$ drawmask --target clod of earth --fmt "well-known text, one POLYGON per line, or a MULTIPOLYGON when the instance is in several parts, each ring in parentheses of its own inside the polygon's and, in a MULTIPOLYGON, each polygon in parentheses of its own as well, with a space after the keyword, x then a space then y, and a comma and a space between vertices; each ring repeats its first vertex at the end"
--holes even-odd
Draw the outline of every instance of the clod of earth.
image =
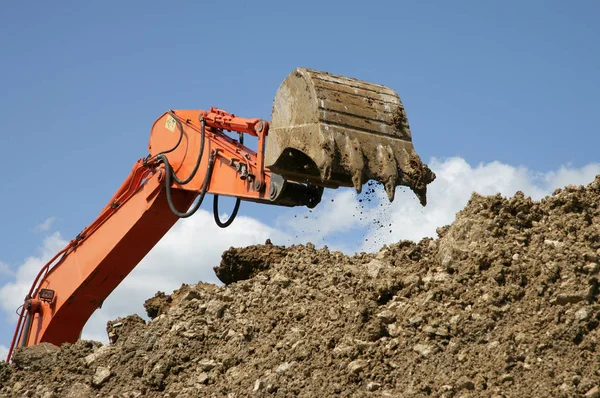
POLYGON ((453 224, 438 229, 438 239, 424 239, 417 243, 402 241, 382 248, 378 253, 361 253, 351 257, 309 244, 285 247, 268 244, 227 250, 215 271, 225 286, 202 283, 185 285, 169 296, 160 292, 145 303, 150 322, 134 315, 108 322, 107 329, 112 343, 104 346, 97 342, 81 341, 58 348, 48 344, 17 350, 13 364, 0 363, 0 396, 63 397, 111 396, 184 397, 306 396, 483 397, 600 397, 600 382, 598 277, 600 257, 600 177, 586 187, 568 186, 537 202, 519 193, 510 198, 474 195, 453 224))

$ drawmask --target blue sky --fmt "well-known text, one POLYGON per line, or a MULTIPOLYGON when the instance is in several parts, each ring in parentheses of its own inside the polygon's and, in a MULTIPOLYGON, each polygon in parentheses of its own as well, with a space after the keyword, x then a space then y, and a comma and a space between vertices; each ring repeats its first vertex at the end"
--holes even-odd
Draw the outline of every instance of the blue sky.
MULTIPOLYGON (((462 160, 467 170, 493 161, 550 178, 565 164, 577 171, 598 160, 599 136, 597 118, 600 101, 599 4, 594 1, 455 1, 410 1, 330 2, 305 1, 297 3, 279 1, 179 2, 137 1, 6 3, 0 13, 0 70, 2 130, 0 138, 4 164, 0 171, 4 187, 0 200, 0 263, 0 286, 14 279, 19 266, 30 256, 42 255, 43 240, 55 232, 68 241, 95 218, 137 159, 146 155, 150 126, 167 109, 206 109, 212 105, 243 116, 269 118, 273 97, 281 81, 296 67, 303 66, 358 78, 390 86, 398 92, 406 107, 416 149, 424 160, 453 158, 462 160), (35 227, 54 216, 55 221, 36 233, 35 227)), ((270 227, 293 211, 243 204, 240 212, 270 227)), ((0 343, 5 345, 12 326, 0 320, 0 343)), ((460 163, 443 163, 449 170, 460 163)), ((566 177, 552 182, 571 181, 566 177)))

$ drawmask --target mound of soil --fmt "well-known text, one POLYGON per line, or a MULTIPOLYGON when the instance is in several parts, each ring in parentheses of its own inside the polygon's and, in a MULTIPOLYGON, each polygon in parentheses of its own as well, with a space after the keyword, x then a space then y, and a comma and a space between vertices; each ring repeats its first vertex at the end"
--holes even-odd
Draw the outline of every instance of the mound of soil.
POLYGON ((278 396, 331 397, 600 397, 600 357, 596 351, 599 340, 600 310, 598 284, 600 252, 600 177, 586 187, 569 186, 538 202, 518 193, 513 198, 474 195, 452 225, 438 229, 438 239, 424 239, 418 243, 404 241, 384 247, 377 253, 362 253, 351 257, 309 244, 285 248, 269 244, 228 250, 215 270, 225 287, 208 284, 184 285, 170 296, 160 292, 146 303, 149 323, 135 315, 107 323, 111 344, 82 341, 57 347, 45 344, 16 351, 13 364, 0 364, 0 395, 40 397, 215 397, 278 396))

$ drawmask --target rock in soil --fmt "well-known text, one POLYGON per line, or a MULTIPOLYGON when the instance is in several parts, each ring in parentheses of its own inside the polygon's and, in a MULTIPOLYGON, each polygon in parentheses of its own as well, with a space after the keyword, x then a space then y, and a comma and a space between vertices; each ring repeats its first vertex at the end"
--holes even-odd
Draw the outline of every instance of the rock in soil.
POLYGON ((453 224, 438 229, 439 238, 397 242, 376 253, 362 253, 349 256, 310 244, 285 247, 268 244, 227 250, 215 271, 225 286, 202 283, 186 285, 169 295, 160 292, 146 304, 150 322, 134 315, 107 323, 111 344, 83 341, 58 347, 43 345, 17 350, 12 364, 0 363, 0 396, 214 397, 278 396, 503 397, 600 397, 600 357, 598 353, 600 312, 597 270, 600 257, 600 177, 588 186, 568 186, 537 202, 518 192, 513 198, 474 195, 453 224))

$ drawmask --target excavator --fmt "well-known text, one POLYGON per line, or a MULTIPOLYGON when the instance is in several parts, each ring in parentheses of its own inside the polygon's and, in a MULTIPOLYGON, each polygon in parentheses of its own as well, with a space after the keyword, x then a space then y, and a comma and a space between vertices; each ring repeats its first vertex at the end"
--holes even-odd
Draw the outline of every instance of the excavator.
POLYGON ((415 151, 405 110, 397 93, 386 86, 306 68, 296 68, 281 83, 274 98, 270 121, 254 118, 246 118, 212 107, 207 110, 168 110, 152 124, 147 156, 136 161, 130 173, 94 221, 86 227, 47 263, 40 270, 24 300, 7 357, 8 363, 16 349, 46 342, 58 345, 76 342, 91 315, 180 218, 190 217, 198 210, 207 194, 213 195, 214 220, 219 227, 225 228, 233 222, 242 201, 286 207, 305 206, 312 209, 320 203, 324 190, 350 186, 359 194, 364 184, 372 180, 383 186, 389 201, 393 201, 397 186, 407 186, 415 193, 421 205, 425 206, 427 186, 436 177, 415 151), (218 196, 235 198, 232 214, 224 221, 219 218, 218 196), (256 139, 256 151, 244 143, 244 137, 256 139))

